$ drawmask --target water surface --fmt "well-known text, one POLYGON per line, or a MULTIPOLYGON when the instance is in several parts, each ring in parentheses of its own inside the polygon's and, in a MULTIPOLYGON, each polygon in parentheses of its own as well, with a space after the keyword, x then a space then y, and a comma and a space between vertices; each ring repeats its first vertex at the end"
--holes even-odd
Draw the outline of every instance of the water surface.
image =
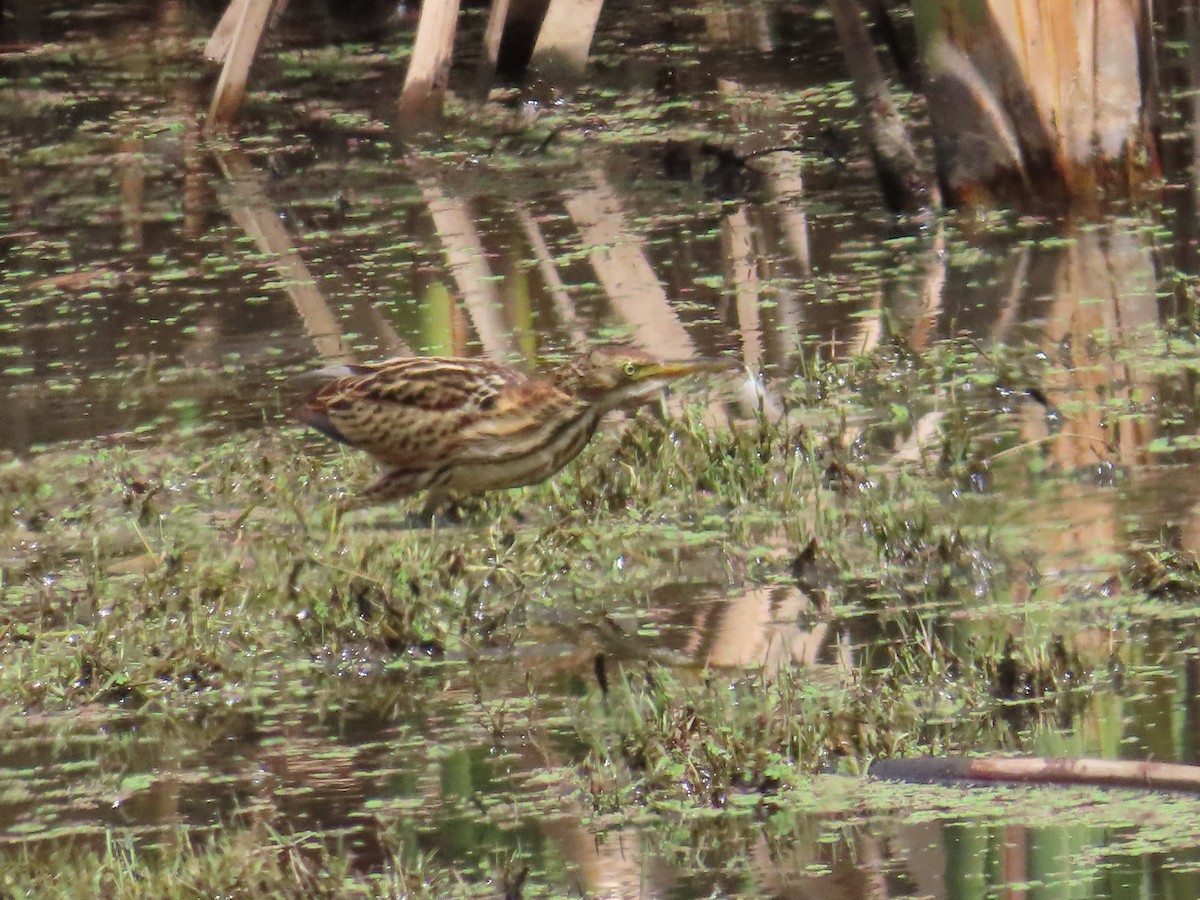
MULTIPOLYGON (((766 379, 765 402, 729 384, 677 392, 705 398, 708 425, 747 427, 820 366, 894 353, 898 375, 845 411, 854 454, 888 485, 941 457, 956 439, 992 441, 988 467, 948 467, 938 500, 967 526, 1025 547, 1015 559, 948 557, 945 596, 922 607, 874 561, 832 586, 792 565, 795 523, 755 525, 753 543, 731 549, 717 522, 664 526, 657 541, 587 558, 606 614, 590 617, 548 577, 504 596, 540 596, 518 645, 442 655, 349 647, 286 667, 272 696, 224 694, 203 716, 130 703, 118 684, 79 674, 93 698, 16 709, 0 747, 0 837, 14 861, 78 843, 101 849, 114 839, 151 847, 262 822, 304 846, 340 846, 362 873, 401 853, 458 872, 462 892, 487 895, 525 866, 530 896, 998 896, 1178 897, 1196 894, 1196 807, 1189 799, 1059 790, 879 785, 847 772, 817 775, 797 796, 724 798, 703 816, 647 802, 606 809, 588 789, 585 719, 603 705, 597 658, 615 681, 662 667, 690 684, 722 684, 782 671, 827 690, 895 664, 895 646, 939 646, 967 658, 982 645, 1046 648, 1046 669, 1019 675, 984 708, 963 705, 952 672, 936 684, 918 732, 930 751, 1086 755, 1199 763, 1200 714, 1194 598, 1131 590, 1130 559, 1198 548, 1192 171, 1170 171, 1164 199, 1066 223, 1005 214, 913 224, 884 211, 857 128, 830 21, 807 4, 717 4, 695 9, 606 7, 588 79, 559 97, 504 90, 468 109, 475 50, 463 52, 445 136, 400 142, 388 127, 413 23, 355 24, 303 3, 278 26, 255 70, 239 137, 210 140, 198 128, 213 76, 194 61, 216 14, 199 3, 135 4, 12 4, 0 54, 0 179, 7 202, 0 204, 0 448, 11 463, 98 446, 126 448, 129 472, 147 463, 139 448, 296 439, 289 414, 307 386, 295 376, 330 363, 414 354, 488 355, 532 368, 594 341, 622 338, 668 357, 729 354, 766 379), (943 350, 972 346, 1001 372, 980 385, 943 350), (905 359, 947 358, 942 381, 905 383, 905 359), (781 145, 805 147, 725 168, 711 147, 743 155, 781 145)), ((10 648, 76 628, 78 610, 30 622, 31 597, 58 609, 74 571, 15 509, 0 549, 10 648)), ((911 566, 913 550, 889 530, 880 558, 911 566)), ((483 15, 465 13, 462 44, 475 47, 483 15)), ((538 508, 522 513, 530 528, 547 526, 538 508)), ((1190 137, 1168 139, 1168 164, 1190 137)))

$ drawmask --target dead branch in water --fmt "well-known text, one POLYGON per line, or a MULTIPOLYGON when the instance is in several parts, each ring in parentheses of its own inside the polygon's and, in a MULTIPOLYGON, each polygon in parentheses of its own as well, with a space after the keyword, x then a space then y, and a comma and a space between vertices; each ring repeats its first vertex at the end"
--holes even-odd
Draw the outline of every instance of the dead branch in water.
POLYGON ((966 782, 1086 785, 1108 788, 1179 791, 1200 793, 1200 766, 1154 762, 1087 758, 1014 757, 961 758, 920 757, 876 761, 868 771, 874 778, 921 783, 966 782))

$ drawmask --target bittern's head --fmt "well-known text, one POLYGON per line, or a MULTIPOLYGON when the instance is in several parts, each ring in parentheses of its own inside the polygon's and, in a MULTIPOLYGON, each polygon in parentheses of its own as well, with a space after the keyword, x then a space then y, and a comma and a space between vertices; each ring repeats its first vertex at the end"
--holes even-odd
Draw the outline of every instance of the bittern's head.
POLYGON ((559 386, 582 399, 612 409, 630 400, 650 396, 675 379, 702 372, 726 372, 735 370, 737 365, 730 360, 702 359, 683 361, 663 361, 644 351, 625 345, 602 345, 591 349, 563 368, 558 380, 559 386))

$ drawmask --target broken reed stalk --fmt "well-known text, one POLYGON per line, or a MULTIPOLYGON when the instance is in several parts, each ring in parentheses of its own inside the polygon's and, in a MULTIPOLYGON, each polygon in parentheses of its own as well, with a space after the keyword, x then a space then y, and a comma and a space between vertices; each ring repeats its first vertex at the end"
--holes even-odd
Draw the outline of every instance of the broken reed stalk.
POLYGON ((209 39, 204 50, 204 57, 212 62, 223 63, 227 55, 234 36, 248 4, 249 0, 231 0, 209 39))
POLYGON ((981 0, 967 8, 958 0, 913 0, 914 23, 925 74, 924 81, 940 180, 952 205, 990 206, 1020 200, 1061 206, 1111 195, 1125 197, 1159 172, 1156 150, 1148 125, 1154 108, 1150 13, 1147 0, 1088 0, 1069 4, 1054 0, 981 0))
POLYGON ((476 76, 476 92, 480 100, 486 100, 490 91, 491 83, 498 67, 500 46, 508 16, 511 0, 492 0, 484 35, 484 53, 479 65, 476 76))
POLYGON ((586 67, 591 45, 604 0, 551 0, 541 25, 529 65, 540 75, 551 79, 577 78, 586 67))
MULTIPOLYGON (((248 0, 231 0, 209 39, 204 51, 205 58, 215 63, 223 63, 248 0)), ((274 0, 268 24, 273 25, 283 14, 291 0, 274 0)))
POLYGON ((930 210, 937 205, 936 193, 920 172, 915 149, 906 125, 892 96, 890 84, 876 56, 873 42, 863 20, 863 11, 856 0, 830 0, 828 5, 833 17, 842 53, 852 80, 860 116, 886 204, 894 212, 912 214, 930 210))
POLYGON ((440 113, 442 102, 448 86, 449 72, 460 4, 458 0, 426 0, 421 8, 415 41, 401 96, 397 105, 398 124, 403 128, 420 125, 440 113))
POLYGON ((218 42, 218 32, 231 27, 226 22, 232 22, 232 32, 228 40, 223 69, 214 93, 206 124, 207 131, 225 131, 233 123, 244 99, 248 74, 273 4, 273 0, 233 0, 209 42, 209 50, 220 50, 225 38, 218 42))

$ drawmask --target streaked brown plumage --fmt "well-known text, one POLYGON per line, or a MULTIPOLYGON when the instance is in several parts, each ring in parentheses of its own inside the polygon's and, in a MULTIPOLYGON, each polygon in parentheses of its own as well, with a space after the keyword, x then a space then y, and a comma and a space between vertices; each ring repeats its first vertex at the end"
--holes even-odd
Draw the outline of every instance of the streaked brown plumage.
POLYGON ((536 483, 557 472, 584 449, 605 414, 631 399, 648 396, 672 380, 692 373, 727 370, 729 362, 710 360, 669 363, 627 346, 600 346, 580 356, 549 377, 531 377, 509 366, 481 359, 447 358, 400 358, 373 365, 350 367, 350 373, 331 381, 314 391, 297 417, 328 436, 368 453, 388 470, 365 490, 358 502, 381 502, 429 490, 425 511, 430 513, 451 494, 466 495, 536 483))

